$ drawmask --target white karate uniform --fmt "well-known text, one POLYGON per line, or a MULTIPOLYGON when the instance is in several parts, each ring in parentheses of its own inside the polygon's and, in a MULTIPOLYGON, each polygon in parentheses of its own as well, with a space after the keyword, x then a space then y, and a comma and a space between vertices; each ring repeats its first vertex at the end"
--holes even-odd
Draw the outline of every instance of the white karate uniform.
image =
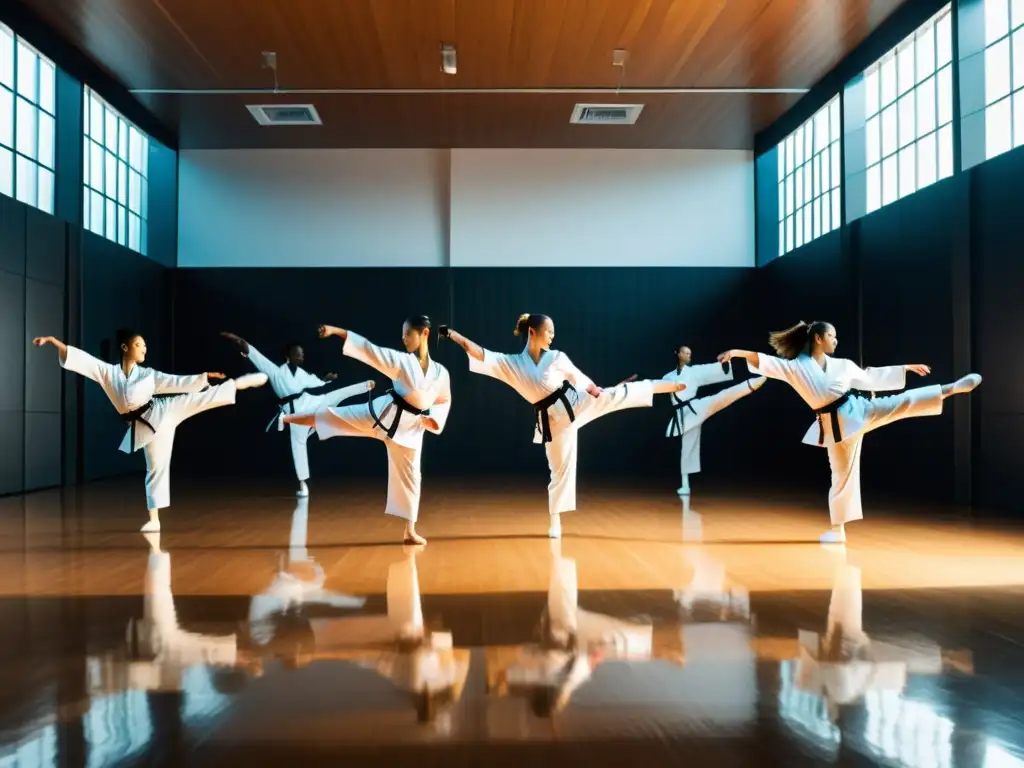
POLYGON ((693 366, 685 366, 682 370, 674 369, 664 376, 664 380, 683 382, 688 385, 684 391, 668 394, 672 399, 674 411, 666 427, 665 437, 681 437, 680 471, 684 481, 687 475, 701 472, 700 456, 701 426, 710 417, 754 391, 747 380, 710 396, 696 398, 699 387, 733 380, 734 374, 730 363, 724 372, 720 362, 693 366), (683 408, 674 408, 679 403, 687 403, 683 408))
MULTIPOLYGON (((469 356, 469 367, 472 372, 489 376, 509 385, 531 404, 537 403, 561 388, 564 381, 569 381, 576 390, 577 396, 569 395, 570 403, 575 399, 573 410, 576 419, 572 422, 560 400, 548 409, 552 442, 544 443, 551 476, 548 492, 550 515, 576 510, 577 434, 578 429, 601 416, 628 408, 651 406, 653 398, 653 383, 647 379, 607 388, 600 397, 594 398, 585 390, 594 383, 574 365, 564 352, 549 350, 542 355, 539 363, 534 363, 525 348, 521 353, 513 355, 484 350, 484 361, 469 356)), ((538 425, 534 435, 534 443, 544 442, 538 425)))
MULTIPOLYGON (((832 476, 829 500, 831 522, 835 526, 863 518, 859 473, 862 438, 865 433, 904 418, 940 415, 943 408, 941 386, 934 385, 909 390, 893 395, 872 399, 852 397, 838 409, 837 415, 841 434, 839 443, 832 433, 832 420, 830 414, 824 414, 810 426, 802 441, 809 445, 823 445, 827 449, 832 476)), ((749 366, 752 372, 789 383, 812 409, 817 410, 836 400, 852 389, 867 391, 890 391, 902 389, 906 382, 906 371, 902 365, 862 369, 850 360, 826 356, 825 370, 810 355, 802 354, 792 361, 759 353, 759 366, 749 366)))
MULTIPOLYGON (((349 330, 342 353, 371 366, 394 382, 394 391, 412 407, 421 410, 429 409, 429 417, 437 423, 437 429, 427 425, 425 416, 401 411, 399 425, 393 439, 388 439, 386 432, 375 425, 368 403, 321 410, 316 413, 316 430, 321 441, 338 436, 375 438, 384 441, 387 450, 389 471, 386 513, 413 522, 417 521, 421 492, 421 456, 424 431, 443 432, 451 406, 450 374, 445 367, 432 359, 425 373, 416 354, 377 346, 358 334, 349 330)), ((393 422, 397 407, 389 394, 383 394, 373 400, 373 409, 382 425, 388 428, 393 422)))
POLYGON ((197 413, 214 408, 234 404, 236 393, 235 380, 228 380, 221 384, 210 386, 205 373, 183 376, 167 374, 137 364, 126 377, 121 366, 103 362, 76 347, 68 346, 66 360, 61 362, 62 367, 91 379, 101 386, 111 403, 120 414, 126 414, 151 403, 143 417, 148 424, 139 421, 127 430, 120 446, 121 452, 130 453, 140 448, 144 449, 147 471, 145 484, 148 509, 160 509, 170 506, 170 468, 175 431, 178 424, 197 413), (155 395, 175 394, 186 393, 164 398, 153 399, 155 395))
MULTIPOLYGON (((268 376, 268 382, 279 399, 303 392, 303 394, 284 407, 287 413, 313 413, 339 404, 345 400, 368 391, 368 382, 362 382, 316 395, 302 391, 325 386, 327 382, 299 367, 293 372, 288 363, 274 364, 249 343, 248 358, 257 369, 268 376)), ((312 431, 311 427, 294 423, 289 425, 292 458, 297 478, 302 483, 310 477, 307 447, 307 441, 312 431)))

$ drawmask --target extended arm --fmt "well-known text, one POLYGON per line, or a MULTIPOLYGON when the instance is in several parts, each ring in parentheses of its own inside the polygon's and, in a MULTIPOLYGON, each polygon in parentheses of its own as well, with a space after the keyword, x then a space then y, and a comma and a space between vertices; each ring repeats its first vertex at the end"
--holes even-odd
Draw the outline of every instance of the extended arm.
POLYGON ((374 368, 384 375, 393 380, 400 376, 401 368, 398 351, 377 346, 357 333, 338 327, 324 325, 319 327, 319 336, 324 339, 333 336, 343 339, 342 353, 346 356, 356 359, 374 368))
POLYGON ((478 361, 484 361, 485 355, 485 351, 482 347, 456 331, 445 326, 441 326, 440 331, 441 338, 447 338, 454 343, 463 348, 470 357, 478 361))
POLYGON ((153 370, 154 378, 154 394, 170 394, 194 392, 198 392, 209 385, 209 379, 224 378, 224 374, 214 373, 204 373, 193 375, 175 375, 153 370))
POLYGON ((906 385, 906 372, 910 371, 918 375, 923 376, 931 372, 927 365, 919 364, 900 365, 879 367, 869 367, 862 370, 858 368, 852 382, 854 388, 871 391, 893 391, 903 389, 906 385))
POLYGON ((60 362, 63 366, 66 362, 67 358, 68 348, 62 341, 52 336, 44 336, 34 338, 32 344, 37 347, 42 347, 48 344, 52 344, 57 349, 60 362))
POLYGON ((719 362, 696 365, 689 368, 696 376, 696 386, 703 386, 727 382, 733 380, 734 376, 730 361, 719 361, 719 362))
POLYGON ((66 344, 52 336, 38 337, 33 340, 33 345, 39 348, 51 343, 57 350, 61 367, 90 379, 106 388, 116 366, 102 361, 76 347, 66 344))
POLYGON ((727 363, 732 359, 738 357, 745 359, 752 368, 761 368, 760 357, 758 352, 739 349, 732 349, 720 354, 717 359, 719 363, 727 363))

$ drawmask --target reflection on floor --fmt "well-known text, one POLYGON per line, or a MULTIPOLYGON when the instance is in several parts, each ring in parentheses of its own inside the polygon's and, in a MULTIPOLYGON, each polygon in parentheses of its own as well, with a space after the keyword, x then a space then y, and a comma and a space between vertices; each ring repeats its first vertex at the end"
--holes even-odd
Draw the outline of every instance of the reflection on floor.
POLYGON ((772 500, 719 496, 687 500, 613 488, 584 495, 560 542, 547 540, 543 500, 532 489, 444 486, 428 498, 420 527, 431 541, 425 549, 395 545, 402 523, 380 515, 381 488, 324 488, 307 500, 227 483, 184 488, 161 534, 137 534, 137 479, 0 501, 0 745, 0 765, 277 764, 287 761, 465 765, 588 764, 1024 766, 1021 718, 1024 689, 1024 532, 897 510, 881 511, 853 529, 847 547, 818 545, 821 510, 772 500))

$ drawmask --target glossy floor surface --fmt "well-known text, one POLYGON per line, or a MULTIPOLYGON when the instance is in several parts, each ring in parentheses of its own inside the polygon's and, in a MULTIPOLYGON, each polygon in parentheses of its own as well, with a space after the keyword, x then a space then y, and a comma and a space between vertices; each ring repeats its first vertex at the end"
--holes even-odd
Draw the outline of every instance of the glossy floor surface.
POLYGON ((420 515, 426 548, 401 547, 402 523, 382 515, 383 487, 317 484, 309 500, 291 498, 288 486, 178 481, 161 535, 141 535, 140 477, 0 501, 0 765, 576 765, 797 766, 801 765, 1024 766, 1024 531, 920 509, 869 510, 869 520, 851 527, 847 546, 817 544, 826 516, 819 500, 803 503, 783 495, 695 494, 689 504, 667 492, 590 488, 580 496, 580 512, 566 516, 562 541, 548 541, 543 482, 432 483, 420 515))

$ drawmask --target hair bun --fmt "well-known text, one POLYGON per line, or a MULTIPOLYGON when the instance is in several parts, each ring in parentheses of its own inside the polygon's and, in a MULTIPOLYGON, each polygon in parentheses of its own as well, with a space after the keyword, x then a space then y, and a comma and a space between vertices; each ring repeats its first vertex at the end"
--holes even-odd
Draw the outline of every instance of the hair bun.
POLYGON ((521 336, 521 327, 530 317, 529 313, 523 313, 518 317, 517 322, 515 328, 513 332, 514 336, 521 336))

